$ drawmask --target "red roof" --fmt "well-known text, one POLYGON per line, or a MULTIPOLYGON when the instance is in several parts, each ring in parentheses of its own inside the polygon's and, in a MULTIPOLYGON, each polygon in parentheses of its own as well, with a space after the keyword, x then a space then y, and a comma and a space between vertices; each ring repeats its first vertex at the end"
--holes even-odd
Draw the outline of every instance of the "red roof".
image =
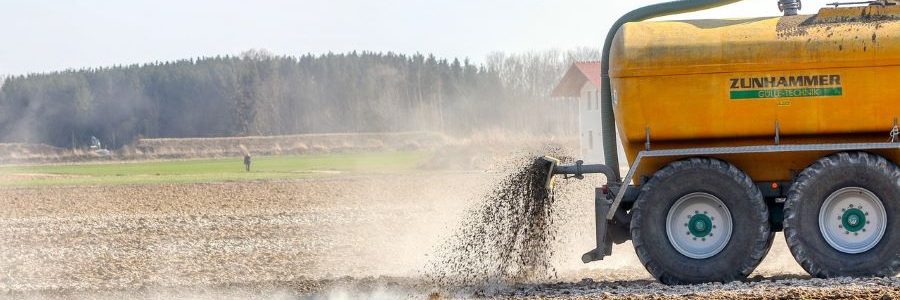
POLYGON ((590 62, 576 62, 571 66, 551 93, 551 97, 578 97, 585 82, 591 82, 595 87, 600 88, 601 84, 600 67, 600 63, 592 61, 590 62))

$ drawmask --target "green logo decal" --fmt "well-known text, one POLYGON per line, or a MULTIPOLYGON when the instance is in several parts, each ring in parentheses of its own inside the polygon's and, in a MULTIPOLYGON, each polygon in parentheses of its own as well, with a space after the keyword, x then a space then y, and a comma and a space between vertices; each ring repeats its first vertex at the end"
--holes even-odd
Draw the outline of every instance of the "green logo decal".
POLYGON ((836 87, 834 88, 811 88, 789 89, 752 90, 731 91, 730 96, 732 100, 755 99, 778 98, 806 97, 842 96, 843 91, 841 87, 836 87))
POLYGON ((792 76, 770 77, 742 78, 736 78, 730 79, 730 99, 735 100, 760 99, 785 98, 808 97, 821 97, 842 96, 843 92, 840 75, 813 75, 811 76, 792 76))

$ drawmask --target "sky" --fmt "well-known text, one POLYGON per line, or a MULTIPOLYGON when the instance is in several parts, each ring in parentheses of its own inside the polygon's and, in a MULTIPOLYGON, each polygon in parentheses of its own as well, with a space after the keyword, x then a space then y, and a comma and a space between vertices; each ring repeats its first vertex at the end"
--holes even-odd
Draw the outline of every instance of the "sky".
MULTIPOLYGON (((403 53, 431 53, 443 57, 469 58, 478 63, 490 52, 501 51, 511 53, 537 50, 600 46, 611 23, 626 11, 661 1, 633 0, 387 0, 371 1, 349 0, 64 0, 0 0, 0 75, 13 75, 222 55, 235 55, 250 49, 265 49, 275 54, 288 55, 316 54, 360 50, 403 53)), ((677 19, 758 17, 779 15, 775 0, 747 0, 721 8, 666 18, 677 19)), ((804 0, 803 14, 813 14, 827 1, 821 0, 804 0)))

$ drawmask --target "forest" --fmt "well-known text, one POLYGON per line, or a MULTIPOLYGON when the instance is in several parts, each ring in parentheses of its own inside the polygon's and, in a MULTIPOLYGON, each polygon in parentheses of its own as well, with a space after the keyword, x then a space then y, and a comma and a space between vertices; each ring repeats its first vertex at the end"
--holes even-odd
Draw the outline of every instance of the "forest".
POLYGON ((264 50, 251 50, 235 56, 219 56, 135 65, 105 67, 6 77, 0 89, 0 142, 42 143, 65 148, 85 147, 95 135, 109 148, 119 148, 141 138, 215 137, 348 132, 436 131, 451 135, 463 135, 482 130, 509 130, 545 134, 571 134, 578 130, 574 103, 550 99, 548 94, 573 60, 597 60, 597 49, 581 48, 569 51, 551 50, 517 54, 491 53, 477 66, 468 60, 439 58, 434 55, 358 52, 294 56, 274 55, 264 50))

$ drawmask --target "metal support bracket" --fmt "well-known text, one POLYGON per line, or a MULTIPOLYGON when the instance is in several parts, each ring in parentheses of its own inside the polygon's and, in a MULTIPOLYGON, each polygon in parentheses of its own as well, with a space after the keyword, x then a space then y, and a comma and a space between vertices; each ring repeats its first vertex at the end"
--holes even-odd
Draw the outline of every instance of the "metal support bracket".
POLYGON ((601 260, 605 257, 611 255, 612 249, 612 241, 608 235, 608 224, 607 220, 601 217, 609 212, 611 203, 601 189, 595 189, 595 210, 596 248, 582 255, 582 261, 585 263, 601 260))
POLYGON ((895 117, 893 121, 893 126, 890 132, 890 143, 894 143, 898 142, 898 135, 900 135, 900 127, 898 127, 898 119, 895 117))
POLYGON ((780 143, 780 123, 777 119, 775 122, 775 145, 779 145, 780 143))
POLYGON ((649 127, 645 127, 645 136, 646 134, 645 141, 645 149, 646 151, 650 151, 651 150, 651 146, 650 137, 651 137, 650 133, 650 129, 649 127))

